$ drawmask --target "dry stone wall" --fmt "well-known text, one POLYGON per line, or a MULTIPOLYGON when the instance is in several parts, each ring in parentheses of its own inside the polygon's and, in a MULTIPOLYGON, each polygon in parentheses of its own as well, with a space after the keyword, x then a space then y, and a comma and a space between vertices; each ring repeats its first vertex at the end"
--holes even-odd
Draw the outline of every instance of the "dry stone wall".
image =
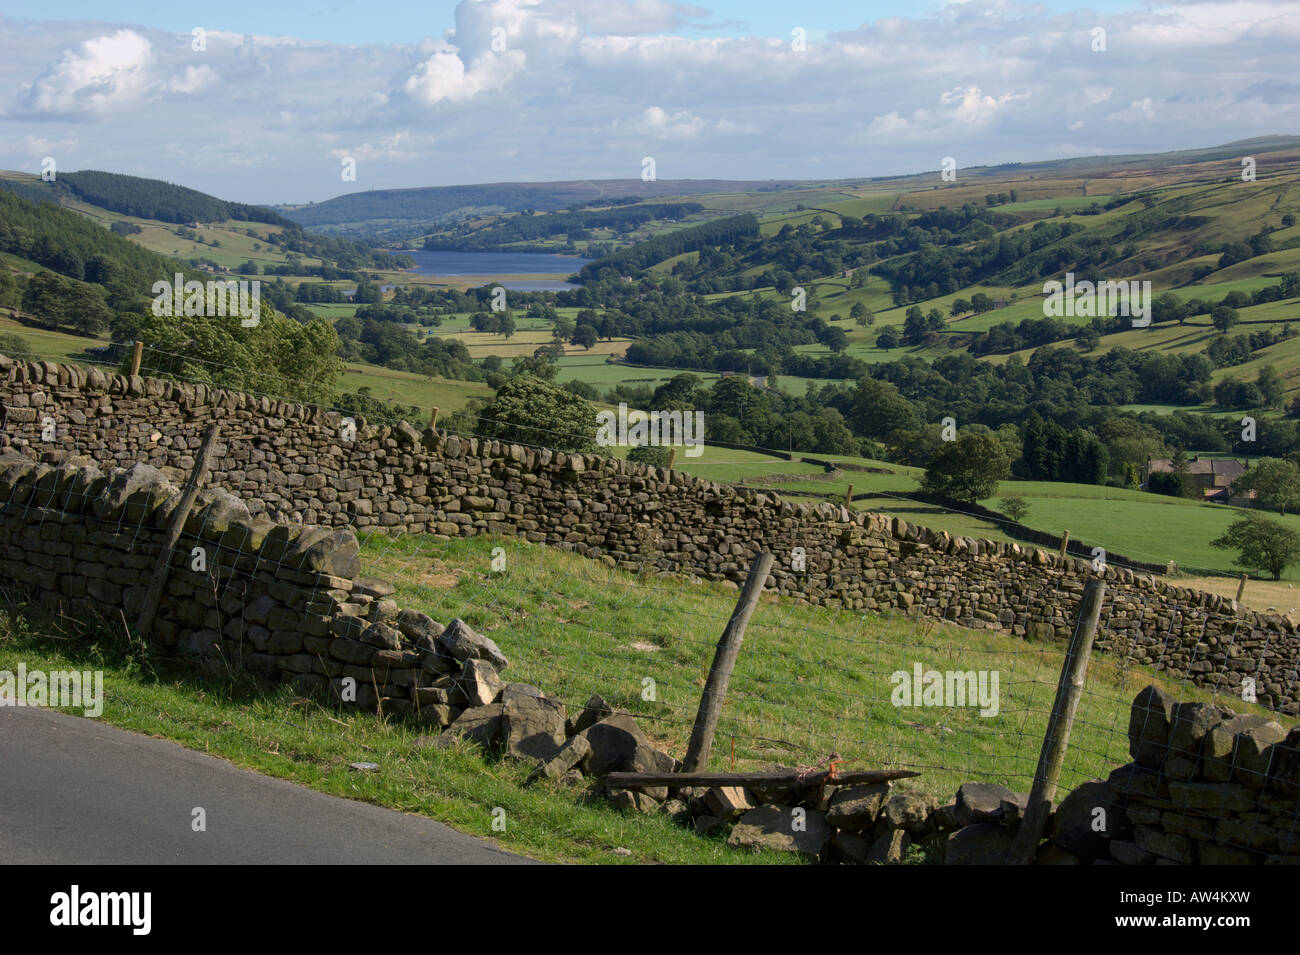
MULTIPOLYGON (((156 647, 207 660, 215 667, 241 667, 272 680, 292 680, 302 692, 317 692, 342 703, 414 716, 441 727, 457 719, 482 681, 496 681, 507 662, 493 642, 476 634, 457 619, 445 627, 419 612, 400 609, 392 599, 393 585, 380 579, 360 577, 359 544, 351 528, 289 524, 251 515, 241 501, 222 488, 202 492, 173 551, 169 574, 149 637, 156 647)), ((123 619, 136 624, 181 492, 155 468, 139 464, 105 473, 87 458, 73 458, 55 466, 11 455, 0 457, 0 586, 33 592, 40 602, 69 611, 96 614, 116 628, 123 619)))
POLYGON ((754 554, 766 548, 779 558, 766 585, 792 597, 854 609, 939 617, 977 628, 1001 629, 1030 639, 1056 640, 1068 635, 1088 575, 1104 575, 1109 591, 1097 647, 1185 679, 1237 695, 1245 679, 1254 680, 1259 701, 1291 714, 1300 713, 1300 636, 1295 618, 1242 610, 1233 600, 1185 588, 1111 564, 1096 572, 1086 560, 1060 557, 1032 547, 953 536, 878 514, 855 512, 827 503, 813 505, 614 459, 463 437, 410 426, 375 427, 357 418, 354 432, 338 413, 242 393, 48 362, 18 362, 0 356, 0 395, 4 446, 33 458, 51 452, 86 455, 104 468, 144 461, 177 481, 191 464, 207 423, 220 420, 223 440, 208 481, 245 499, 253 516, 339 527, 452 537, 485 533, 515 535, 632 568, 650 563, 662 569, 740 583, 754 554))

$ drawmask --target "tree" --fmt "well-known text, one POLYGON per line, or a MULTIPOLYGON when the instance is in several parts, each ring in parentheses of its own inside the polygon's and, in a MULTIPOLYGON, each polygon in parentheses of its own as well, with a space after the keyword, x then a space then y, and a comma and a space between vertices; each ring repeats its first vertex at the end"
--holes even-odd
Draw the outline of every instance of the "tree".
POLYGON ((1210 542, 1211 546, 1238 551, 1237 564, 1248 569, 1258 569, 1267 570, 1275 581, 1279 580, 1286 567, 1300 559, 1300 534, 1280 523, 1256 514, 1248 514, 1233 522, 1222 536, 1210 542))
POLYGON ((849 421, 856 434, 874 438, 881 438, 896 430, 908 430, 916 428, 918 424, 917 417, 911 406, 892 383, 866 377, 860 380, 849 411, 849 421))
POLYGON ((583 323, 577 325, 574 333, 570 341, 571 344, 580 345, 588 350, 596 344, 598 340, 598 333, 596 329, 593 325, 583 323))
POLYGON ((27 361, 33 361, 37 359, 37 355, 28 343, 17 334, 7 332, 0 335, 0 353, 10 358, 27 361))
POLYGON ((973 294, 970 300, 971 310, 979 314, 992 310, 993 306, 991 297, 981 291, 973 294))
POLYGON ((965 431, 954 441, 948 442, 935 454, 926 470, 922 485, 923 491, 952 498, 962 502, 975 502, 989 497, 996 492, 1000 481, 1010 475, 1010 461, 1002 444, 992 433, 965 431))
POLYGON ((1282 404, 1284 396, 1284 382, 1275 367, 1269 363, 1259 368, 1256 385, 1260 392, 1263 400, 1264 406, 1268 408, 1276 408, 1282 404))
POLYGON ((1214 308, 1211 314, 1212 323, 1216 329, 1223 333, 1225 333, 1240 322, 1237 310, 1223 304, 1214 308))
POLYGON ((901 344, 901 339, 897 327, 892 325, 884 328, 878 335, 876 339, 876 347, 886 351, 897 347, 901 344))
POLYGON ((509 378, 479 414, 478 431, 481 436, 512 442, 569 451, 594 451, 597 422, 593 408, 585 399, 528 373, 522 373, 509 378))
MULTIPOLYGON (((279 313, 264 298, 257 325, 244 327, 240 316, 154 316, 151 310, 141 317, 136 334, 144 344, 141 375, 213 383, 225 388, 255 392, 302 402, 326 405, 334 404, 337 381, 343 369, 339 358, 340 340, 333 326, 321 317, 302 322, 279 313)), ((390 323, 370 323, 380 327, 390 323)), ((123 366, 130 362, 127 354, 123 366)))
POLYGON ((1234 492, 1254 490, 1261 503, 1278 508, 1279 514, 1285 514, 1287 509, 1295 510, 1300 509, 1300 469, 1290 460, 1265 457, 1233 483, 1234 492))
POLYGON ((924 336, 927 329, 926 321, 921 309, 917 306, 912 306, 907 310, 903 328, 903 340, 910 344, 915 344, 920 342, 924 336))
POLYGON ((1028 510, 1028 504, 1024 499, 1017 496, 1009 496, 999 499, 999 506, 1003 512, 1007 514, 1014 522, 1021 523, 1028 510))
POLYGON ((971 304, 968 300, 959 297, 953 300, 950 307, 950 314, 953 318, 971 312, 971 304))

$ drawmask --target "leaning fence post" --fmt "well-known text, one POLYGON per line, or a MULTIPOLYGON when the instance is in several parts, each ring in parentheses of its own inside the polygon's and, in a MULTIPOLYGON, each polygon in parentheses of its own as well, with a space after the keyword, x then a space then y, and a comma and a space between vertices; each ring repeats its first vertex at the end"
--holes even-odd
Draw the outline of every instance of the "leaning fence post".
POLYGON ((1247 575, 1243 573, 1240 578, 1239 585, 1236 593, 1235 600, 1240 602, 1242 598, 1247 581, 1247 575))
POLYGON ((220 425, 214 422, 207 429, 197 454, 191 474, 173 513, 167 533, 156 561, 137 625, 137 634, 140 639, 147 640, 170 571, 172 551, 179 538, 207 471, 220 425))
POLYGON ((1105 583, 1097 578, 1088 578, 1076 626, 1068 647, 1024 817, 1007 857, 1007 864, 1029 864, 1033 862, 1056 790, 1075 715, 1082 690, 1105 591, 1105 583))
POLYGON ((143 341, 137 340, 134 343, 130 367, 130 376, 138 376, 142 359, 143 341))
POLYGON ((436 431, 439 412, 439 408, 435 405, 432 409, 431 417, 429 426, 430 430, 436 431))
POLYGON ((774 556, 767 552, 760 552, 753 561, 736 607, 718 643, 714 658, 701 699, 682 768, 683 773, 701 771, 707 763, 729 682, 743 639, 745 628, 757 604, 762 588, 774 561, 774 556))
POLYGON ((1059 553, 1061 557, 1066 557, 1068 552, 1068 547, 1070 536, 1069 530, 1068 529, 1063 532, 1061 540, 1060 549, 1059 553))

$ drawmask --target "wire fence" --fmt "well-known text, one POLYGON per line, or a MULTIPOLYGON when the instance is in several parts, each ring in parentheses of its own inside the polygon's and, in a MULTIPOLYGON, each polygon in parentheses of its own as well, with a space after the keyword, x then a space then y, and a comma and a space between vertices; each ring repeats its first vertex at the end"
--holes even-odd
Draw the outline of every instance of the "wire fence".
MULTIPOLYGON (((752 616, 730 685, 710 764, 713 769, 817 768, 835 762, 847 769, 911 769, 923 774, 911 783, 946 803, 961 783, 978 780, 1029 790, 1053 707, 1064 655, 1060 641, 1029 641, 1020 637, 1036 619, 1029 608, 993 624, 975 617, 958 579, 941 603, 910 614, 888 609, 865 612, 766 595, 752 616)), ((715 647, 735 608, 735 585, 665 572, 657 556, 595 559, 510 536, 441 537, 392 533, 339 509, 334 520, 353 529, 361 545, 362 573, 392 582, 396 602, 445 624, 457 616, 496 641, 510 661, 506 678, 536 686, 576 716, 595 695, 631 713, 659 746, 680 757, 685 751, 715 647)), ((1168 660, 1189 619, 1145 608, 1136 620, 1108 594, 1103 603, 1096 641, 1108 649, 1091 659, 1060 781, 1062 793, 1130 761, 1130 718, 1134 696, 1148 685, 1162 686, 1178 701, 1202 701, 1271 721, 1278 715, 1242 699, 1239 686, 1227 680, 1193 683, 1189 676, 1230 658, 1260 659, 1296 652, 1279 633, 1242 628, 1225 641, 1197 642, 1188 668, 1177 678, 1139 662, 1142 656, 1168 660), (1137 631, 1149 637, 1140 651, 1131 636, 1137 631)), ((28 526, 3 550, 8 560, 41 554, 34 567, 59 582, 64 597, 108 600, 121 590, 72 547, 53 559, 40 547, 46 530, 58 537, 57 484, 44 491, 26 484, 10 488, 5 513, 20 509, 28 526)), ((244 597, 262 573, 285 570, 270 553, 225 535, 206 560, 201 584, 189 584, 197 604, 193 630, 226 630, 230 614, 245 614, 244 597)), ((1277 832, 1300 832, 1300 792, 1280 796, 1245 821, 1227 788, 1193 806, 1161 808, 1189 828, 1224 822, 1236 827, 1221 843, 1244 850, 1279 849, 1277 832)), ((130 506, 97 515, 128 553, 151 528, 130 506)), ((3 425, 10 444, 32 454, 43 448, 38 421, 3 425)), ((91 429, 62 428, 58 448, 95 457, 101 449, 91 429)), ((192 448, 205 422, 198 418, 180 425, 159 420, 150 426, 192 448)), ((1222 759, 1228 779, 1271 776, 1234 749, 1222 759)), ((221 512, 210 507, 185 533, 203 538, 221 512)), ((220 365, 191 380, 220 387, 220 365)), ((62 502, 75 514, 98 505, 85 499, 62 502)), ((1294 699, 1297 683, 1293 667, 1284 693, 1294 699)), ((103 364, 116 369, 125 354, 103 357, 103 364)), ((179 566, 191 558, 180 552, 168 556, 179 566)))

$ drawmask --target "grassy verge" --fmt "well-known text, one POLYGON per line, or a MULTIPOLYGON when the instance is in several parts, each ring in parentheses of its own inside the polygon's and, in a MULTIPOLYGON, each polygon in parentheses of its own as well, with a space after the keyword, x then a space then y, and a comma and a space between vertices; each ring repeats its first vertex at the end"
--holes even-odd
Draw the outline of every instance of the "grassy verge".
MULTIPOLYGON (((379 716, 337 711, 282 687, 268 688, 232 670, 203 676, 128 644, 120 626, 95 628, 27 611, 0 615, 0 668, 104 669, 106 723, 174 741, 247 768, 336 795, 425 815, 523 854, 548 861, 709 864, 797 862, 781 854, 753 854, 728 849, 724 833, 704 838, 661 815, 626 817, 589 793, 546 784, 523 789, 529 767, 483 753, 471 744, 431 747, 423 729, 379 716), (493 808, 506 809, 507 832, 491 832, 493 808), (357 760, 379 764, 372 774, 348 769, 357 760)), ((767 597, 752 617, 710 763, 718 769, 818 765, 836 752, 848 768, 918 768, 923 775, 902 785, 950 800, 959 783, 980 778, 1027 790, 1061 666, 1061 647, 904 617, 878 617, 767 597), (971 707, 897 708, 891 702, 893 672, 910 672, 915 662, 927 669, 993 671, 999 675, 998 712, 984 717, 971 707)), ((454 541, 373 535, 363 542, 364 570, 394 581, 399 605, 425 611, 443 623, 458 615, 497 641, 511 662, 506 677, 535 684, 575 710, 594 692, 633 711, 648 734, 673 754, 682 755, 713 648, 735 604, 734 587, 626 570, 521 540, 484 537, 454 541)), ((1062 777, 1062 792, 1127 760, 1128 705, 1139 688, 1158 679, 1150 672, 1095 655, 1062 777)), ((1211 699, 1208 693, 1181 685, 1173 688, 1180 699, 1211 699)))
POLYGON ((243 676, 202 677, 141 654, 107 629, 86 629, 41 615, 0 613, 0 669, 15 670, 20 660, 30 669, 103 669, 105 685, 104 723, 171 741, 229 761, 240 767, 305 785, 325 793, 428 816, 466 833, 494 841, 504 849, 550 862, 711 864, 730 863, 787 863, 798 861, 777 853, 752 854, 729 849, 724 836, 700 837, 663 815, 629 817, 586 795, 551 785, 522 788, 529 768, 512 761, 493 758, 467 742, 443 750, 421 744, 421 729, 372 715, 328 709, 282 688, 268 689, 243 676), (495 806, 506 810, 507 830, 502 834, 490 830, 495 806), (378 763, 377 771, 361 773, 348 769, 354 761, 378 763), (627 858, 612 854, 616 846, 632 850, 627 858))

